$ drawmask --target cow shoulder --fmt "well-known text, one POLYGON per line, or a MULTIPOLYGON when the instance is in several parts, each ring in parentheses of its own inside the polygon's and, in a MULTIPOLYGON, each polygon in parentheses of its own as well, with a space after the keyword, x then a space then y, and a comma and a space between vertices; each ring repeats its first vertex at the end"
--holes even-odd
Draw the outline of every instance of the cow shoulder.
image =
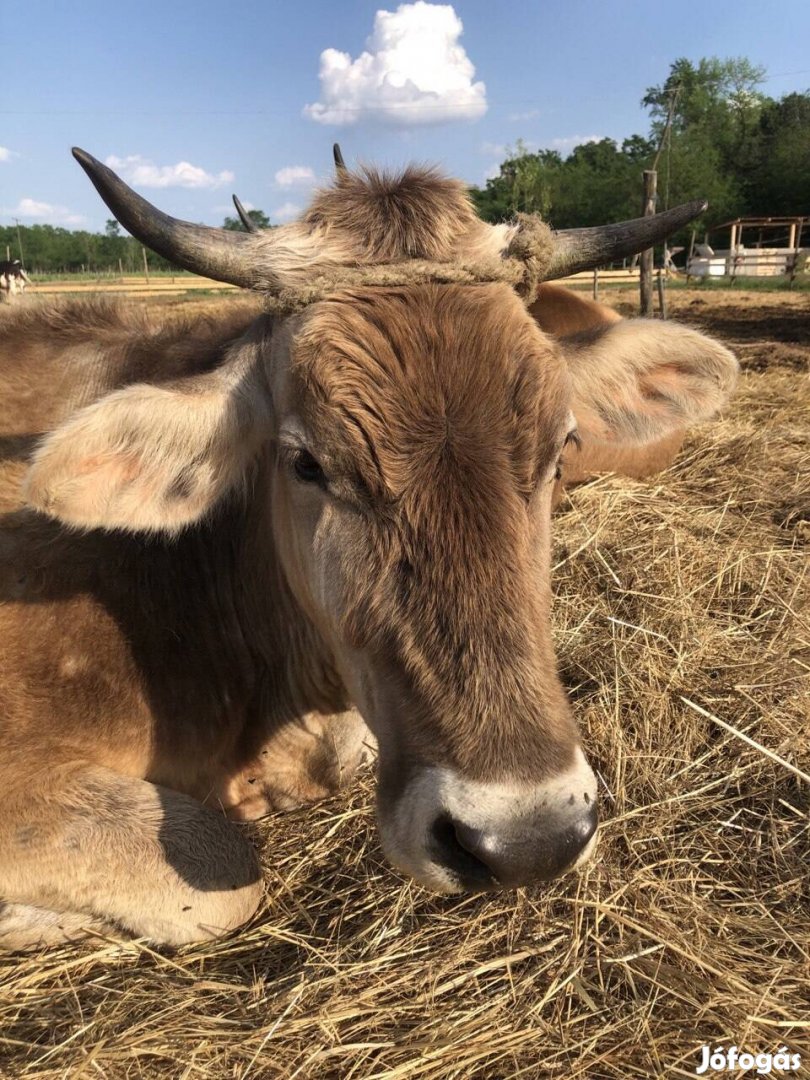
POLYGON ((565 287, 544 283, 537 288, 536 298, 528 310, 543 331, 556 337, 596 328, 619 321, 621 317, 613 310, 565 287))

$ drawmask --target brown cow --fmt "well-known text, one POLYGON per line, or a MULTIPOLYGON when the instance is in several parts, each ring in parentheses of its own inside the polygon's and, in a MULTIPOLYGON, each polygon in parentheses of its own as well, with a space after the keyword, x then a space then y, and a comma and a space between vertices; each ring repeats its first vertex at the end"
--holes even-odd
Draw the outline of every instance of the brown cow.
POLYGON ((641 223, 553 235, 532 219, 493 228, 476 219, 462 185, 413 169, 394 179, 343 171, 296 225, 252 236, 204 229, 160 215, 94 159, 77 155, 125 228, 181 265, 264 292, 275 311, 239 304, 215 319, 157 322, 137 311, 95 302, 12 311, 2 323, 0 513, 0 941, 11 948, 63 940, 88 927, 114 927, 172 945, 215 936, 243 923, 260 903, 260 874, 252 847, 233 822, 323 796, 348 777, 375 738, 379 748, 378 818, 384 849, 397 866, 438 891, 510 887, 548 880, 586 857, 595 841, 597 790, 555 668, 549 617, 550 510, 561 454, 638 454, 718 410, 735 382, 736 364, 728 350, 692 330, 661 322, 621 321, 591 305, 559 334, 544 333, 517 292, 549 304, 558 291, 537 282, 644 245, 696 211, 695 206, 641 223))

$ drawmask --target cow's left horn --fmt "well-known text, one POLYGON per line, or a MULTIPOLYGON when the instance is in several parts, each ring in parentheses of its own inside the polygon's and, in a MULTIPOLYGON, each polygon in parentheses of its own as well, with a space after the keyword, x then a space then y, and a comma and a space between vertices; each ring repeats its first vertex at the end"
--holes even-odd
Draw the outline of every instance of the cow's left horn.
POLYGON ((252 220, 239 199, 236 194, 232 194, 232 199, 239 218, 246 231, 253 233, 258 232, 259 228, 256 223, 252 220))
POLYGON ((333 155, 335 167, 335 171, 338 178, 345 176, 348 172, 342 153, 340 146, 336 141, 333 145, 333 155))
POLYGON ((706 200, 695 200, 656 215, 638 218, 607 226, 562 230, 555 233, 555 245, 553 257, 543 276, 546 281, 563 277, 633 255, 650 247, 678 230, 705 211, 708 204, 706 200))
POLYGON ((189 223, 166 215, 136 193, 111 170, 89 154, 78 148, 73 148, 73 155, 88 175, 101 197, 123 227, 144 244, 173 263, 195 273, 232 284, 250 288, 259 285, 253 254, 253 245, 257 238, 245 233, 189 223))

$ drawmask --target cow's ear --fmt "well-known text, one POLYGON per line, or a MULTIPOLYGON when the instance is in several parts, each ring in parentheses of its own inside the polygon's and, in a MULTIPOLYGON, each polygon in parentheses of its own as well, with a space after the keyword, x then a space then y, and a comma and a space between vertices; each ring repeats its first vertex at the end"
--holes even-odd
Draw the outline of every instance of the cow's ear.
POLYGON ((624 321, 560 340, 573 382, 573 408, 582 441, 638 446, 655 442, 688 425, 711 417, 724 405, 733 390, 739 369, 734 354, 714 340, 676 323, 637 319, 624 321))
POLYGON ((84 409, 44 439, 36 453, 26 481, 25 495, 31 506, 70 525, 87 528, 174 532, 201 518, 226 492, 240 483, 252 459, 271 432, 271 407, 266 383, 258 365, 254 364, 235 370, 217 371, 162 386, 139 384, 115 392, 84 409))

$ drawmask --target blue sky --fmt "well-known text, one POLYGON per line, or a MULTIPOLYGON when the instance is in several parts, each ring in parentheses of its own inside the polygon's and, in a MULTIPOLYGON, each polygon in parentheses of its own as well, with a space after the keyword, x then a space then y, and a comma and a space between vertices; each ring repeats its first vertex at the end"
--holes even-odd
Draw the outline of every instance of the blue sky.
POLYGON ((283 222, 305 205, 313 182, 324 178, 331 168, 331 143, 338 138, 348 162, 359 159, 395 166, 412 159, 435 162, 469 182, 481 183, 517 139, 566 151, 585 138, 609 136, 618 140, 649 126, 639 102, 647 86, 662 82, 675 57, 746 56, 769 70, 763 89, 773 96, 810 87, 810 1, 716 0, 665 6, 638 0, 511 0, 507 3, 459 0, 449 5, 302 0, 297 3, 208 0, 74 1, 29 0, 4 6, 0 28, 5 90, 0 111, 0 222, 45 223, 101 229, 108 214, 68 151, 74 143, 114 165, 137 189, 167 212, 191 220, 221 225, 233 192, 283 222))

